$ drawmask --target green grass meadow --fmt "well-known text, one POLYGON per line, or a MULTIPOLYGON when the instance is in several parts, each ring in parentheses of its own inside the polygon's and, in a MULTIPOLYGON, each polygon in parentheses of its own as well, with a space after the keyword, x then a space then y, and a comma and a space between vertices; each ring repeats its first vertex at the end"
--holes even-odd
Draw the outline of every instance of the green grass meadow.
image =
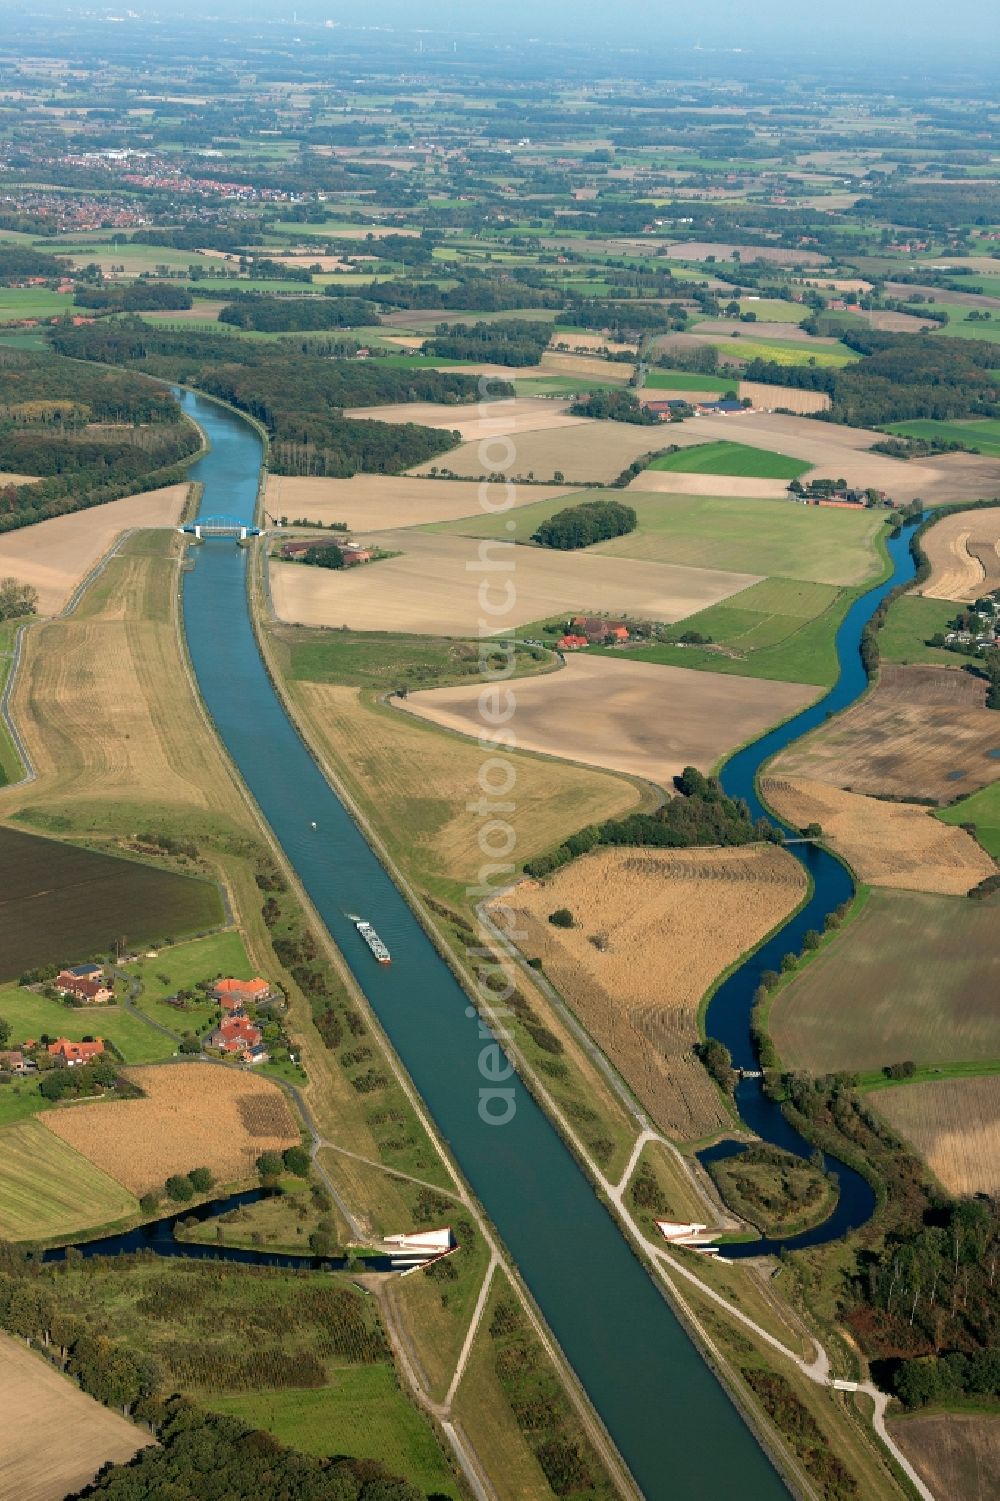
POLYGON ((11 1025, 11 1045, 15 1046, 27 1040, 38 1040, 43 1036, 64 1036, 73 1041, 98 1036, 112 1043, 127 1063, 148 1063, 170 1057, 176 1052, 176 1043, 121 1006, 73 1007, 17 986, 9 986, 0 990, 0 1016, 11 1025))
POLYGON ((1000 860, 1000 779, 951 807, 938 811, 937 816, 946 823, 954 825, 974 823, 976 827, 976 837, 989 854, 1000 860))
POLYGON ((722 440, 683 448, 655 459, 649 466, 650 470, 658 472, 676 472, 731 476, 771 478, 790 481, 803 475, 813 467, 809 463, 784 455, 742 444, 722 440))
POLYGON ((340 1369, 331 1385, 317 1389, 250 1392, 208 1398, 206 1404, 219 1413, 230 1414, 274 1435, 281 1441, 305 1453, 324 1457, 344 1453, 381 1461, 393 1473, 402 1474, 423 1493, 457 1498, 462 1494, 427 1423, 400 1390, 393 1368, 386 1364, 340 1369))

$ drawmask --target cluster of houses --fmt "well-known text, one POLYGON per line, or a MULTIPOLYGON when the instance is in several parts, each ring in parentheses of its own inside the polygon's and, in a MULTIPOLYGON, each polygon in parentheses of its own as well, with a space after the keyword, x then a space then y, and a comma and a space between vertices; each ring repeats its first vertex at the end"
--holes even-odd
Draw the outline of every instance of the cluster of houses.
POLYGON ((1000 591, 995 591, 960 613, 941 641, 935 636, 931 644, 941 644, 953 650, 968 651, 972 649, 989 649, 1000 646, 1000 591))
POLYGON ((207 1044, 228 1056, 239 1057, 251 1064, 265 1063, 269 1061, 269 1055, 263 1043, 262 1030, 248 1014, 248 1006, 256 1008, 268 1005, 273 999, 272 991, 267 981, 259 976, 249 981, 227 978, 219 980, 213 988, 212 997, 218 1004, 223 1014, 221 1022, 207 1037, 207 1044))
MULTIPOLYGON (((56 1067, 72 1067, 90 1062, 105 1053, 105 1041, 100 1038, 77 1042, 60 1036, 47 1044, 44 1049, 56 1067)), ((37 1052, 40 1045, 33 1040, 28 1040, 18 1049, 0 1051, 0 1071, 21 1077, 38 1072, 38 1065, 33 1053, 37 1052)))
POLYGON ((575 616, 570 621, 566 632, 557 642, 558 649, 562 651, 578 650, 593 645, 610 645, 623 644, 631 638, 629 628, 624 622, 597 617, 575 616))
POLYGON ((280 557, 287 561, 298 561, 307 553, 315 549, 323 549, 335 546, 341 550, 344 568, 371 562, 374 556, 374 550, 354 540, 333 537, 329 538, 296 539, 281 544, 280 557))
POLYGON ((836 508, 870 508, 879 506, 893 508, 895 503, 884 491, 873 487, 863 488, 851 487, 833 480, 825 479, 814 479, 803 482, 796 479, 791 482, 788 488, 789 497, 800 503, 836 508))
POLYGON ((739 415, 750 409, 748 404, 735 397, 726 396, 693 401, 680 398, 647 401, 643 404, 662 421, 667 422, 686 415, 692 411, 697 415, 739 415))

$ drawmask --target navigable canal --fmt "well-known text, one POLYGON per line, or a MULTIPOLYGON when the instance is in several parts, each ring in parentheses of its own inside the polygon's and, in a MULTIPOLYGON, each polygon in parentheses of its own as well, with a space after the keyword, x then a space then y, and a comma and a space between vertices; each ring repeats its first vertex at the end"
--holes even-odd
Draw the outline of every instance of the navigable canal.
MULTIPOLYGON (((738 1493, 743 1501, 771 1501, 786 1494, 784 1485, 545 1115, 516 1078, 516 1111, 507 1125, 487 1125, 479 1115, 479 1025, 460 986, 315 763, 276 697, 255 644, 246 594, 247 551, 228 541, 211 541, 191 552, 195 565, 183 580, 184 625, 198 685, 221 738, 370 1002, 469 1182, 504 1240, 548 1322, 649 1501, 692 1501, 738 1493), (350 911, 370 918, 393 952, 392 967, 377 966, 348 918, 350 911)), ((204 487, 201 512, 253 519, 263 454, 258 434, 237 415, 192 393, 181 393, 183 407, 205 430, 212 446, 190 472, 204 487)), ((802 933, 852 892, 850 878, 837 861, 803 845, 801 852, 816 881, 816 894, 806 909, 751 964, 777 968, 772 953, 800 946, 802 933)), ((759 763, 841 703, 837 689, 831 698, 732 760, 725 772, 725 787, 756 804, 752 778, 759 763)), ((727 982, 712 1001, 711 1031, 725 1040, 739 1063, 754 1066, 747 1039, 748 1001, 756 985, 755 968, 745 993, 727 982)), ((840 633, 845 704, 865 685, 854 669, 858 636, 881 590, 856 603, 840 633)), ((739 1098, 749 1124, 771 1141, 790 1132, 779 1111, 744 1085, 739 1098)), ((841 1169, 852 1225, 872 1207, 852 1185, 841 1169)), ((906 537, 892 545, 897 574, 906 577, 906 537)), ((840 1234, 835 1215, 816 1237, 840 1234)), ((796 1150, 809 1150, 792 1132, 796 1150)))

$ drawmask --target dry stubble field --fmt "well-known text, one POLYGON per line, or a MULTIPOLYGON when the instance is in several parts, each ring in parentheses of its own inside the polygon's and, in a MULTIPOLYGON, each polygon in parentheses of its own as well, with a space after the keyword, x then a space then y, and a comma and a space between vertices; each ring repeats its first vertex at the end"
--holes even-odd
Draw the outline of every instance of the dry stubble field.
POLYGON ((269 570, 272 598, 277 619, 294 624, 446 636, 477 635, 482 620, 496 632, 566 613, 606 612, 673 623, 758 583, 759 575, 631 560, 581 552, 561 552, 500 542, 484 543, 451 533, 399 531, 382 533, 379 544, 402 555, 345 572, 271 561, 269 570), (481 584, 485 587, 485 608, 480 602, 481 584))
POLYGON ((681 1140, 698 1140, 732 1123, 718 1092, 692 1051, 698 1039, 696 1016, 701 998, 721 972, 761 939, 799 904, 807 889, 802 868, 787 852, 769 845, 740 848, 661 851, 613 849, 597 851, 565 866, 543 883, 523 882, 503 900, 527 934, 520 946, 529 957, 542 957, 546 974, 664 1131, 681 1140), (550 913, 565 906, 575 917, 573 929, 557 928, 547 921, 550 913))
POLYGON ((740 380, 738 384, 738 395, 741 399, 748 397, 756 409, 771 410, 782 407, 800 415, 807 415, 813 412, 827 410, 831 404, 829 395, 824 392, 815 392, 740 380))
MULTIPOLYGON (((347 417, 397 424, 413 423, 428 427, 459 432, 465 444, 476 444, 505 436, 583 426, 589 419, 569 415, 569 402, 540 398, 503 399, 468 405, 419 402, 349 409, 344 412, 347 417)), ((450 463, 452 455, 446 454, 434 461, 438 467, 456 467, 450 463)))
POLYGON ((874 890, 862 910, 777 996, 769 1016, 771 1034, 785 1066, 822 1074, 843 1069, 867 1071, 910 1059, 920 1066, 1000 1058, 1000 1016, 996 1004, 999 965, 996 938, 1000 908, 996 899, 978 901, 890 890, 874 890))
POLYGON ((140 1449, 154 1442, 149 1434, 85 1394, 43 1358, 6 1334, 0 1334, 0 1410, 3 1414, 3 1440, 0 1444, 0 1495, 18 1501, 59 1501, 90 1483, 104 1462, 125 1463, 140 1449))
POLYGON ((211 812, 246 827, 249 819, 216 742, 199 715, 182 663, 176 627, 174 585, 180 538, 141 533, 130 539, 89 588, 71 617, 34 626, 27 633, 22 662, 12 697, 12 710, 38 774, 37 782, 3 792, 2 811, 8 817, 20 810, 71 800, 99 825, 103 810, 119 813, 123 804, 186 809, 188 815, 211 812))
POLYGON ((136 1195, 161 1186, 167 1176, 207 1166, 222 1184, 253 1176, 257 1157, 263 1152, 298 1145, 301 1135, 282 1091, 273 1082, 238 1067, 194 1062, 126 1069, 125 1074, 145 1092, 142 1099, 99 1102, 74 1109, 48 1112, 40 1119, 54 1133, 136 1195))
POLYGON ((788 416, 774 412, 754 411, 730 417, 705 415, 670 429, 670 442, 730 440, 783 453, 814 465, 814 471, 808 478, 844 478, 850 486, 883 488, 896 502, 906 502, 918 496, 930 504, 942 504, 1000 492, 1000 459, 957 452, 927 459, 904 461, 868 451, 874 442, 884 439, 884 434, 875 431, 813 421, 803 416, 788 416), (677 433, 690 433, 695 435, 680 438, 677 433))
POLYGON ((133 528, 174 526, 180 519, 189 490, 186 482, 48 520, 4 534, 0 540, 0 576, 13 575, 21 582, 31 584, 39 591, 39 614, 56 615, 66 604, 76 586, 123 531, 133 528))
MULTIPOLYGON (((270 515, 304 519, 325 524, 343 522, 354 532, 392 530, 494 513, 486 509, 479 481, 453 481, 405 476, 359 475, 349 479, 292 477, 268 474, 265 506, 270 515)), ((573 493, 570 486, 521 486, 512 496, 505 484, 488 490, 484 499, 504 508, 537 503, 573 493)))
POLYGON ((881 796, 932 797, 947 803, 960 792, 970 792, 995 780, 999 771, 1000 725, 996 711, 985 709, 986 683, 962 671, 948 668, 884 664, 875 689, 843 713, 785 751, 771 765, 770 770, 776 778, 805 777, 853 791, 881 796))
POLYGON ((927 530, 922 537, 922 546, 931 565, 931 577, 916 591, 926 597, 970 603, 982 595, 1000 587, 1000 508, 958 512, 943 518, 927 530))
POLYGON ((917 1082, 880 1091, 871 1096, 868 1102, 914 1147, 946 1190, 954 1196, 965 1197, 983 1193, 994 1198, 1000 1196, 1000 1075, 917 1082))
POLYGON ((765 799, 783 819, 799 828, 818 822, 826 841, 852 868, 863 883, 920 892, 961 895, 997 871, 994 862, 969 834, 960 828, 942 824, 927 808, 881 801, 807 779, 767 775, 760 783, 765 799))
MULTIPOLYGON (((518 433, 506 440, 499 437, 485 455, 478 439, 413 469, 414 474, 430 473, 431 468, 445 468, 459 476, 479 479, 492 473, 531 476, 542 482, 556 482, 555 475, 560 472, 571 483, 610 483, 639 456, 666 445, 667 439, 660 429, 615 422, 581 419, 573 425, 518 433)), ((564 358, 575 365, 605 362, 569 356, 564 358)), ((588 372, 575 369, 560 372, 580 376, 588 372)))
POLYGON ((1000 1414, 941 1413, 929 1415, 916 1414, 890 1424, 891 1434, 936 1497, 944 1501, 994 1501, 1000 1491, 1000 1414))
MULTIPOLYGON (((516 710, 510 726, 520 748, 640 776, 665 786, 688 764, 707 771, 723 753, 798 710, 815 695, 808 686, 712 674, 606 656, 575 656, 558 672, 509 684, 516 710)), ((482 731, 478 686, 458 686, 411 693, 398 707, 436 724, 474 737, 482 731)))
MULTIPOLYGON (((372 703, 358 688, 297 681, 288 687, 304 712, 319 747, 358 798, 394 854, 412 877, 459 884, 459 891, 476 882, 483 857, 478 841, 481 819, 467 811, 466 804, 482 795, 477 784, 484 755, 477 745, 372 703)), ((628 781, 583 768, 520 757, 517 761, 516 807, 509 817, 517 836, 517 857, 524 860, 543 851, 585 823, 622 815, 638 805, 639 793, 628 781)))

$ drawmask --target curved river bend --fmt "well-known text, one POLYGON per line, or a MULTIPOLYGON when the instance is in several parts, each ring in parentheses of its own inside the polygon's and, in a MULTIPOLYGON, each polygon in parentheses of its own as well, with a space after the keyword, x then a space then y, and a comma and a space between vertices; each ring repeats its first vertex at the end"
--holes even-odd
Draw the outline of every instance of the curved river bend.
MULTIPOLYGON (((551 1328, 649 1501, 692 1501, 739 1492, 742 1501, 775 1501, 786 1494, 783 1484, 553 1127, 516 1077, 516 1113, 506 1125, 492 1127, 479 1117, 479 1022, 456 980, 313 760, 275 695, 255 643, 246 594, 247 552, 228 541, 208 542, 191 554, 196 566, 183 577, 183 612, 189 650, 201 694, 227 749, 375 1011, 463 1172, 498 1229, 551 1328), (354 909, 371 919, 394 953, 391 968, 375 965, 346 914, 354 909)), ((737 1063, 752 1068, 747 1012, 760 969, 779 966, 781 953, 801 946, 801 935, 853 891, 847 870, 824 852, 803 845, 801 857, 815 879, 815 892, 804 911, 718 990, 709 1013, 712 1033, 727 1042, 737 1063)), ((202 512, 253 520, 263 453, 255 429, 228 410, 187 391, 181 404, 206 432, 212 446, 190 472, 204 486, 202 512)), ((837 638, 845 671, 832 695, 730 761, 722 777, 727 790, 759 808, 753 779, 762 761, 859 693, 865 684, 856 650, 861 628, 889 583, 855 603, 837 638)), ((737 1097, 748 1124, 768 1139, 808 1152, 775 1107, 746 1080, 737 1097)), ((864 1219, 872 1204, 867 1183, 840 1165, 842 1194, 835 1215, 813 1235, 823 1240, 864 1219)), ((905 536, 891 546, 897 577, 905 577, 909 555, 905 536)))

